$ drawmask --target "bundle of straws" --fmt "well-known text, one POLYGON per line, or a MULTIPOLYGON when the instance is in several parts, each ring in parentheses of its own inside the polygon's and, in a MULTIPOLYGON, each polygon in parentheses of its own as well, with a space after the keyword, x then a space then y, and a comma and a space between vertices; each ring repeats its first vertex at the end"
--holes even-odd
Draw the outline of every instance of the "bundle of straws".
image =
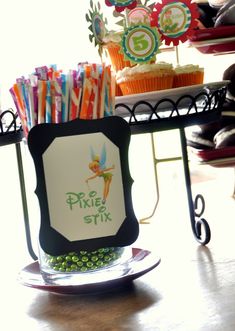
POLYGON ((92 63, 79 63, 77 70, 71 70, 66 74, 57 69, 55 65, 49 67, 45 66, 35 68, 35 72, 27 78, 23 77, 16 79, 16 83, 9 89, 11 94, 21 121, 25 136, 26 138, 29 131, 33 126, 43 123, 63 123, 77 118, 84 119, 97 119, 106 116, 110 116, 114 114, 115 93, 115 77, 109 65, 92 63))

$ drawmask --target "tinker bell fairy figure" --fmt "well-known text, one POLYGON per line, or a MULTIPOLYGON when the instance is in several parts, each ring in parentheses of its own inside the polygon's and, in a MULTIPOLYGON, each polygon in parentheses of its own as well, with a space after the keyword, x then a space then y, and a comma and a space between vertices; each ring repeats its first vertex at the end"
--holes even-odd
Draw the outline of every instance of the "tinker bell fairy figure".
POLYGON ((89 177, 85 180, 88 185, 88 181, 94 179, 98 177, 102 177, 104 181, 103 195, 103 199, 102 201, 103 205, 106 201, 109 193, 110 186, 112 179, 113 175, 110 171, 114 169, 115 168, 114 164, 112 167, 106 168, 106 149, 104 144, 103 146, 100 157, 96 155, 95 154, 92 148, 92 146, 90 151, 91 153, 91 158, 92 162, 90 164, 89 162, 89 167, 94 174, 93 176, 89 177))

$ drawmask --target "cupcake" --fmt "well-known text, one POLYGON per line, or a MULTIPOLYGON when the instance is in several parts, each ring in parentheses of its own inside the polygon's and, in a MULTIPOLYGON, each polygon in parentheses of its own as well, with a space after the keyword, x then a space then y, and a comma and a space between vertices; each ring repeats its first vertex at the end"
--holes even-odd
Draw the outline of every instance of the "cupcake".
POLYGON ((116 79, 117 83, 120 87, 122 91, 123 95, 125 95, 141 93, 166 89, 172 88, 174 72, 172 64, 164 62, 160 62, 152 64, 139 64, 131 68, 125 68, 122 70, 117 72, 116 79))
POLYGON ((113 70, 116 72, 126 67, 130 67, 134 65, 129 61, 124 59, 124 55, 121 51, 121 47, 119 43, 121 42, 121 38, 120 33, 116 32, 109 32, 103 39, 104 44, 103 47, 107 51, 113 70))
POLYGON ((120 87, 116 82, 115 89, 115 96, 122 96, 123 95, 120 87))
POLYGON ((182 66, 178 65, 175 69, 175 73, 173 83, 173 87, 178 87, 194 85, 201 84, 203 83, 204 75, 204 68, 199 67, 198 65, 188 64, 189 65, 184 65, 182 66))

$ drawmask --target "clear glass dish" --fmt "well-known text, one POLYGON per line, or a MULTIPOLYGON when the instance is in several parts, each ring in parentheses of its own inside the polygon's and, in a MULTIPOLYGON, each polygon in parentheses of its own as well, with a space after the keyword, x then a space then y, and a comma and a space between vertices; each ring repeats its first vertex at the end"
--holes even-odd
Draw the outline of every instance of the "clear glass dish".
POLYGON ((39 260, 40 270, 43 278, 45 282, 49 284, 60 285, 71 285, 76 284, 84 278, 88 278, 87 277, 89 273, 89 278, 92 274, 96 278, 99 271, 107 270, 117 264, 119 264, 131 257, 131 249, 128 247, 110 247, 108 248, 101 248, 94 251, 89 252, 87 251, 71 252, 57 256, 53 256, 46 253, 40 248, 39 251, 39 260))

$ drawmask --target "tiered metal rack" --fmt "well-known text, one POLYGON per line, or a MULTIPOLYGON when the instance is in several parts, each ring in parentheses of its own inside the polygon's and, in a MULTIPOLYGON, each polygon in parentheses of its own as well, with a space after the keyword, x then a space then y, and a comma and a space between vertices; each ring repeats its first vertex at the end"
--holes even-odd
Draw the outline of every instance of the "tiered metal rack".
MULTIPOLYGON (((172 100, 170 97, 162 98, 155 102, 150 102, 145 99, 135 101, 130 104, 125 96, 126 103, 122 103, 120 97, 115 107, 117 115, 123 117, 130 125, 132 134, 150 133, 151 137, 154 162, 157 168, 158 160, 155 153, 153 133, 159 131, 175 129, 179 129, 186 188, 187 194, 190 217, 192 231, 197 241, 201 244, 205 245, 210 241, 211 235, 210 228, 207 221, 202 216, 205 209, 205 200, 201 194, 197 194, 194 199, 192 197, 191 182, 188 158, 187 146, 185 134, 185 128, 192 125, 209 123, 218 120, 220 116, 220 111, 225 99, 227 89, 226 85, 214 90, 204 89, 197 94, 193 96, 189 94, 182 95, 177 99, 172 100)), ((158 199, 151 216, 152 217, 156 209, 158 201, 158 199)), ((157 178, 156 178, 157 192, 158 188, 157 178)))
MULTIPOLYGON (((192 194, 186 139, 185 134, 185 127, 192 125, 205 123, 217 120, 220 116, 220 109, 225 99, 226 93, 226 85, 213 91, 205 90, 193 96, 189 94, 181 96, 175 101, 170 98, 164 98, 153 103, 146 100, 140 100, 130 106, 126 103, 116 103, 116 115, 124 117, 128 122, 130 126, 132 134, 150 133, 152 137, 152 144, 154 144, 153 139, 153 132, 174 129, 179 129, 180 136, 181 140, 182 156, 187 194, 190 216, 192 230, 195 237, 198 242, 204 245, 210 241, 211 234, 209 225, 206 220, 202 217, 205 207, 205 202, 202 194, 197 194, 193 201, 192 194), (167 104, 167 108, 162 105, 167 104)), ((15 144, 22 202, 25 229, 28 252, 33 259, 37 261, 37 256, 33 250, 30 229, 28 209, 21 149, 20 144, 24 138, 24 135, 17 116, 12 109, 1 112, 0 119, 0 146, 11 144, 15 144)), ((157 167, 157 160, 153 146, 153 155, 157 167)), ((155 212, 157 204, 154 209, 155 212)))

